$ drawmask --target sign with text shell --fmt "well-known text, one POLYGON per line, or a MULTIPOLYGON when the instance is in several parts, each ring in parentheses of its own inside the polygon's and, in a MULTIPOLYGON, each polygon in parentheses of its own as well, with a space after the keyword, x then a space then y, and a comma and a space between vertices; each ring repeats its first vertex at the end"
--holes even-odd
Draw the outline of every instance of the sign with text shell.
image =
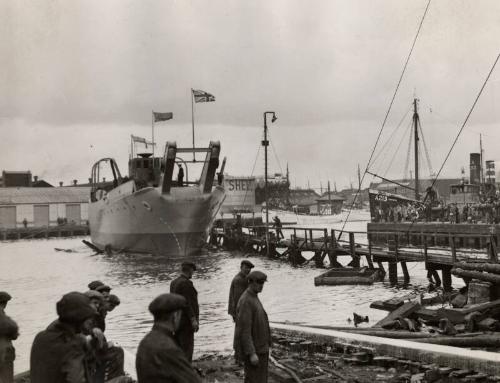
POLYGON ((255 194, 256 183, 254 177, 238 177, 226 176, 224 179, 224 185, 226 193, 226 198, 221 209, 224 213, 239 210, 256 211, 255 194))

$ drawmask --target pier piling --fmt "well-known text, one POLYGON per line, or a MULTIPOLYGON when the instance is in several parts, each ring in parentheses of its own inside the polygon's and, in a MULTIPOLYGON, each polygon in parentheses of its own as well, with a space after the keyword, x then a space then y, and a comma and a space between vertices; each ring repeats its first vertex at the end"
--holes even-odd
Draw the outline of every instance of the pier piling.
POLYGON ((389 278, 389 279, 391 286, 393 286, 397 285, 398 281, 398 277, 397 262, 388 262, 389 278))

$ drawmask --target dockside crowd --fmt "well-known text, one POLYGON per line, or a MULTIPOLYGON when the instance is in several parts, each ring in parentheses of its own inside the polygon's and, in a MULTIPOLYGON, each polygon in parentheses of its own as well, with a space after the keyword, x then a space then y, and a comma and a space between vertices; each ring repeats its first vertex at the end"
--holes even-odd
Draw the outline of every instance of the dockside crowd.
MULTIPOLYGON (((98 280, 89 283, 87 292, 68 292, 56 304, 57 319, 36 335, 31 348, 29 374, 31 383, 126 383, 134 381, 124 372, 124 350, 106 338, 106 315, 120 304, 120 298, 110 293, 113 288, 98 280)), ((170 283, 170 293, 160 294, 149 303, 149 310, 155 320, 153 326, 139 344, 136 357, 136 370, 138 383, 197 383, 202 381, 199 372, 193 367, 194 335, 199 330, 199 308, 197 292, 191 279, 197 267, 193 262, 184 262, 181 266, 180 275, 170 283)), ((246 259, 241 262, 240 270, 231 283, 229 296, 228 311, 235 324, 233 344, 235 363, 244 367, 245 383, 267 383, 269 351, 271 340, 268 317, 258 297, 268 277, 261 271, 252 271, 253 264, 246 259)), ((15 350, 13 344, 20 333, 16 322, 5 313, 6 307, 12 297, 6 292, 0 292, 0 383, 12 383, 14 379, 15 350)))
POLYGON ((500 224, 500 198, 495 196, 485 199, 480 202, 473 203, 459 204, 455 203, 447 204, 440 202, 433 204, 429 202, 425 203, 403 203, 390 206, 379 207, 374 210, 373 222, 448 222, 452 224, 466 223, 473 224, 479 223, 488 224, 500 224))

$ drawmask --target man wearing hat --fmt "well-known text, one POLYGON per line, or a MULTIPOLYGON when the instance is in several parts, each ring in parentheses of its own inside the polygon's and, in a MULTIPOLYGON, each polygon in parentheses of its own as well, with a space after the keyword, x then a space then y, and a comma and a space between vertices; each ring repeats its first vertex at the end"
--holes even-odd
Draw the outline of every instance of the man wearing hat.
POLYGON ((136 366, 138 383, 162 383, 166 382, 179 383, 201 383, 201 380, 197 373, 191 365, 183 351, 179 347, 174 338, 174 334, 179 328, 183 311, 187 306, 187 301, 183 296, 176 294, 162 294, 153 300, 149 306, 149 310, 154 318, 154 324, 151 331, 142 340, 139 345, 136 358, 136 366))
POLYGON ((267 383, 268 368, 269 348, 271 342, 270 329, 267 315, 257 295, 263 290, 263 283, 267 281, 267 276, 263 272, 257 271, 252 271, 248 276, 249 283, 248 287, 242 295, 237 306, 237 320, 236 324, 239 344, 241 348, 241 354, 244 360, 245 383, 267 383))
POLYGON ((56 310, 59 318, 48 326, 46 330, 39 332, 35 338, 31 348, 30 367, 30 383, 64 383, 68 382, 89 383, 92 378, 91 373, 86 364, 87 353, 85 349, 85 343, 81 334, 84 322, 95 315, 95 310, 90 304, 90 299, 82 293, 72 292, 64 295, 56 305, 56 310))
POLYGON ((6 292, 0 290, 0 382, 5 383, 12 383, 13 381, 14 371, 15 349, 12 344, 13 340, 17 339, 18 335, 18 327, 15 321, 6 315, 4 311, 11 296, 6 292))
POLYGON ((175 335, 177 341, 182 350, 184 351, 189 361, 191 362, 194 348, 194 333, 198 331, 199 327, 199 307, 197 295, 197 290, 195 289, 191 279, 196 268, 195 264, 191 262, 183 262, 181 266, 181 275, 170 283, 170 293, 178 294, 182 296, 186 299, 187 304, 182 313, 180 326, 175 335))
MULTIPOLYGON (((248 286, 248 281, 247 277, 251 270, 254 266, 250 261, 246 259, 242 261, 241 260, 240 271, 233 279, 231 283, 229 297, 228 308, 228 312, 232 317, 234 322, 236 323, 236 308, 239 300, 241 296, 248 286)), ((239 353, 239 348, 237 344, 238 340, 236 334, 236 327, 233 340, 233 348, 235 351, 235 359, 238 364, 241 359, 239 353)))
POLYGON ((94 383, 98 383, 108 380, 125 375, 124 368, 124 352, 122 348, 114 345, 110 342, 108 342, 101 327, 103 322, 102 316, 101 312, 107 312, 108 308, 102 294, 95 290, 90 290, 84 293, 90 300, 90 305, 95 309, 95 314, 93 318, 85 322, 84 334, 87 335, 87 341, 88 349, 92 351, 92 361, 95 366, 95 378, 94 383))
POLYGON ((102 286, 105 284, 101 281, 99 280, 95 280, 91 282, 88 285, 89 290, 96 290, 98 286, 102 286))
POLYGON ((96 321, 98 328, 99 328, 104 332, 106 327, 105 318, 106 320, 107 312, 107 304, 111 289, 111 287, 107 285, 103 284, 96 287, 95 291, 101 294, 103 298, 103 300, 98 310, 98 316, 96 317, 96 321))
POLYGON ((120 305, 121 302, 118 296, 111 294, 108 298, 108 304, 107 311, 109 312, 113 311, 116 307, 120 305))

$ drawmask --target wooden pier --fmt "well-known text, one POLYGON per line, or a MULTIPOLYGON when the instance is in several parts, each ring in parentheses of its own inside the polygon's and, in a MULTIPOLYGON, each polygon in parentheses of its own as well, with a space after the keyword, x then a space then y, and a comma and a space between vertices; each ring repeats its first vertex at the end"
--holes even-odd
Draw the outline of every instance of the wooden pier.
POLYGON ((86 236, 90 234, 89 227, 86 225, 62 225, 58 226, 33 227, 23 228, 0 229, 0 240, 11 240, 32 239, 39 238, 62 237, 82 236, 86 236))
POLYGON ((351 258, 348 266, 359 267, 361 257, 365 258, 369 267, 374 268, 375 262, 381 269, 386 261, 391 284, 398 284, 398 263, 402 271, 405 283, 409 283, 410 277, 407 267, 407 262, 423 262, 438 285, 442 283, 445 290, 451 290, 451 271, 454 265, 458 265, 462 262, 477 264, 483 263, 498 264, 498 245, 500 241, 500 225, 475 224, 419 223, 368 223, 366 232, 356 231, 340 231, 331 229, 289 226, 280 229, 287 234, 287 238, 278 240, 274 229, 269 229, 266 241, 266 226, 249 226, 226 228, 222 231, 213 233, 211 243, 232 250, 236 249, 288 260, 295 265, 303 264, 307 260, 302 256, 302 252, 314 252, 312 259, 318 267, 323 267, 327 256, 331 267, 343 267, 338 261, 338 257, 346 256, 351 258), (442 278, 437 274, 441 270, 442 278))

